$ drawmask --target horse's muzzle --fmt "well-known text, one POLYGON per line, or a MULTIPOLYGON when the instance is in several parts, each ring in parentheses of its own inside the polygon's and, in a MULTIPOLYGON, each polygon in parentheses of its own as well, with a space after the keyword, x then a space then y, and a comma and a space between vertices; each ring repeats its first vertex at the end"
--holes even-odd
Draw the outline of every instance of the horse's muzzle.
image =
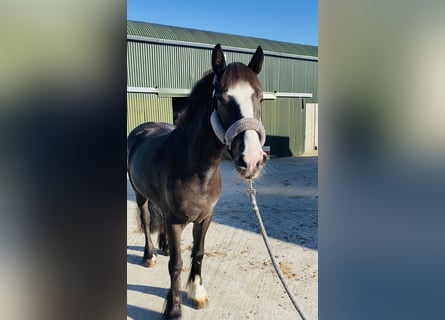
POLYGON ((266 153, 262 152, 262 154, 256 159, 251 159, 243 155, 239 155, 234 161, 236 170, 239 174, 241 178, 248 179, 253 179, 257 178, 260 172, 265 165, 267 161, 267 157, 266 153))

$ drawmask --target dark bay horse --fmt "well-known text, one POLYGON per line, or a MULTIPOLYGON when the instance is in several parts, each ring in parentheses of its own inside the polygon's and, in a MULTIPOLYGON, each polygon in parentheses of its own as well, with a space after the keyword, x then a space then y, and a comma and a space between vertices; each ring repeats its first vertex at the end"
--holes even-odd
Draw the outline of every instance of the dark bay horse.
POLYGON ((171 285, 166 301, 163 319, 181 319, 181 301, 179 277, 183 267, 181 252, 181 234, 187 223, 193 222, 193 241, 191 269, 187 284, 189 297, 196 308, 205 308, 208 304, 208 295, 202 284, 201 269, 204 252, 204 240, 213 215, 213 209, 219 198, 221 191, 221 180, 219 165, 226 145, 234 161, 235 167, 241 178, 248 179, 255 178, 266 163, 266 155, 262 149, 265 138, 264 128, 259 120, 262 96, 262 89, 257 76, 261 69, 264 57, 263 50, 259 46, 248 65, 238 62, 226 65, 225 56, 219 44, 214 47, 211 60, 212 70, 196 83, 188 99, 186 108, 175 126, 163 123, 145 123, 135 128, 128 136, 128 172, 131 183, 135 191, 137 204, 141 211, 141 221, 144 228, 146 241, 143 260, 145 266, 150 267, 156 265, 156 253, 149 232, 159 231, 159 244, 164 253, 169 254, 169 270, 171 285))

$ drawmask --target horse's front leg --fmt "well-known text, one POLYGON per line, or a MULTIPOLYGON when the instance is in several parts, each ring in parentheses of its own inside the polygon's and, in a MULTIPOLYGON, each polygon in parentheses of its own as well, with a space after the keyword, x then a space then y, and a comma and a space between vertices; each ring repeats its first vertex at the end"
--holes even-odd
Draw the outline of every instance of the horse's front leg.
POLYGON ((188 289, 188 296, 192 303, 194 307, 199 309, 204 308, 208 306, 208 296, 206 291, 202 283, 202 279, 201 272, 202 262, 204 254, 204 247, 205 237, 211 221, 213 216, 209 215, 202 223, 195 223, 193 227, 193 238, 194 240, 192 252, 192 262, 191 269, 187 285, 188 289))
POLYGON ((169 266, 168 264, 171 284, 170 289, 166 298, 166 305, 163 317, 163 319, 181 319, 182 311, 181 304, 180 281, 180 275, 182 270, 183 264, 181 253, 181 234, 184 226, 180 224, 173 224, 167 223, 166 228, 170 253, 169 266))

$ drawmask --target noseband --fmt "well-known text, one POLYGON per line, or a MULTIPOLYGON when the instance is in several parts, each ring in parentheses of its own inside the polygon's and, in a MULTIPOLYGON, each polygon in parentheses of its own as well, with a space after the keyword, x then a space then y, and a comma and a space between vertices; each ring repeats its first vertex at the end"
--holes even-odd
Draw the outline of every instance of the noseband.
POLYGON ((259 134, 261 146, 265 145, 265 140, 266 136, 264 127, 260 121, 254 118, 242 118, 237 121, 230 126, 227 130, 224 130, 218 114, 216 110, 212 112, 210 120, 213 130, 216 136, 217 136, 221 143, 227 145, 229 149, 231 149, 231 145, 236 136, 241 133, 247 130, 255 130, 259 134))
MULTIPOLYGON (((265 129, 261 122, 254 118, 242 118, 233 123, 226 131, 223 127, 219 115, 216 109, 212 113, 210 119, 211 125, 213 130, 215 134, 222 144, 227 145, 230 151, 232 143, 236 136, 245 131, 250 130, 254 130, 259 134, 261 146, 264 146, 266 137, 265 129)), ((215 90, 213 90, 212 99, 215 99, 215 90)), ((214 79, 214 86, 216 81, 216 76, 214 79)))

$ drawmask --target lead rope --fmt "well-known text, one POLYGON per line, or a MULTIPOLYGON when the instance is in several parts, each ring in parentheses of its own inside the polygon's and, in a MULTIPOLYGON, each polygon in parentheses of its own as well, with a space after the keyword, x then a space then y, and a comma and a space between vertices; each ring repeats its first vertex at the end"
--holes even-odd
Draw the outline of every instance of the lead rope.
POLYGON ((278 265, 277 261, 272 253, 271 248, 265 228, 262 220, 256 200, 256 191, 253 187, 253 180, 248 178, 249 186, 247 192, 249 195, 252 207, 255 213, 263 239, 265 243, 267 250, 272 261, 274 267, 279 277, 284 288, 292 303, 300 315, 301 319, 305 320, 307 319, 303 313, 300 307, 299 307, 295 298, 292 294, 288 286, 283 274, 278 265))

